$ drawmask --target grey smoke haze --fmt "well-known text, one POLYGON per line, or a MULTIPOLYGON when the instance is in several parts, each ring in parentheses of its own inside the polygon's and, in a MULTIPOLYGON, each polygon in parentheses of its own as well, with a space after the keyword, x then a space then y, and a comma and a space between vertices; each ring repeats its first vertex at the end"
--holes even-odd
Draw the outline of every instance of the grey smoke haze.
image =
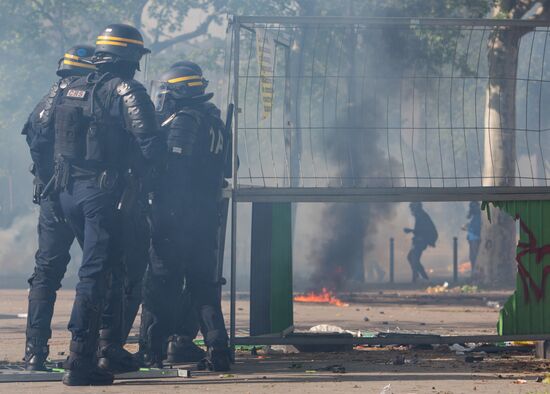
MULTIPOLYGON (((335 290, 340 290, 351 282, 364 282, 364 258, 374 246, 374 240, 380 220, 384 219, 388 220, 393 216, 394 204, 354 203, 332 203, 325 206, 322 215, 322 230, 314 244, 310 259, 317 267, 311 278, 311 285, 325 287, 335 290)), ((378 146, 378 133, 355 129, 371 124, 376 114, 377 106, 369 108, 363 103, 348 110, 345 119, 337 124, 326 140, 331 141, 326 146, 331 165, 338 168, 337 177, 333 182, 340 182, 343 187, 376 186, 391 186, 386 182, 377 180, 385 175, 385 169, 380 167, 384 160, 384 153, 378 146)))

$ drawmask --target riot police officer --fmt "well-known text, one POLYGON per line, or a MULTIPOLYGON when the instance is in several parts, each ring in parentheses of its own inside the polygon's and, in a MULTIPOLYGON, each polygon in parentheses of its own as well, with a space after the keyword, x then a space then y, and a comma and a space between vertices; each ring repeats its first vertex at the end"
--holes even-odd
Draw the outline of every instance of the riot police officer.
MULTIPOLYGON (((201 361, 205 356, 205 352, 193 343, 199 331, 199 320, 195 309, 192 304, 189 286, 184 285, 184 289, 178 298, 169 301, 180 306, 176 318, 175 330, 169 338, 166 351, 167 361, 172 364, 201 361)), ((143 257, 143 248, 140 247, 145 237, 150 237, 140 230, 143 226, 129 226, 130 228, 124 232, 128 247, 126 254, 131 253, 131 258, 124 258, 133 261, 133 269, 127 273, 125 279, 124 306, 123 311, 124 321, 123 338, 126 339, 135 319, 141 300, 142 281, 149 259, 143 257)), ((160 124, 175 112, 174 101, 164 102, 162 109, 156 112, 160 124)), ((192 61, 180 61, 173 64, 170 68, 185 66, 192 69, 196 75, 203 76, 202 68, 192 61)), ((145 333, 153 323, 155 318, 145 310, 141 315, 141 327, 145 333)), ((141 343, 138 359, 143 356, 144 350, 141 343)), ((132 221, 140 221, 140 216, 136 214, 132 221)))
POLYGON ((23 133, 29 146, 33 163, 32 171, 34 175, 34 191, 33 202, 40 205, 38 228, 38 249, 35 255, 35 270, 29 281, 30 285, 26 334, 25 368, 29 370, 45 370, 45 362, 49 353, 48 341, 51 336, 51 322, 57 290, 61 287, 61 282, 70 259, 69 250, 74 240, 74 236, 69 226, 62 220, 58 202, 53 195, 42 199, 41 195, 45 186, 53 175, 54 167, 53 161, 54 133, 52 118, 52 108, 67 85, 79 76, 83 76, 95 70, 95 66, 89 63, 95 48, 85 45, 77 45, 67 50, 63 57, 59 60, 56 74, 61 77, 34 109, 24 127, 23 133))
POLYGON ((69 356, 66 366, 68 370, 62 379, 65 385, 95 385, 112 384, 113 378, 112 372, 97 367, 95 361, 100 321, 111 262, 119 260, 120 248, 117 225, 116 205, 121 195, 121 174, 127 166, 128 147, 135 143, 144 161, 151 166, 164 154, 165 146, 159 135, 153 105, 143 86, 133 79, 136 70, 143 55, 150 51, 144 47, 142 35, 132 25, 114 24, 106 27, 97 39, 93 61, 98 71, 70 82, 54 107, 55 131, 55 152, 56 167, 54 189, 58 191, 63 214, 83 248, 83 257, 79 272, 79 279, 69 325, 72 336, 69 356))
POLYGON ((180 66, 172 68, 161 77, 151 91, 158 112, 170 107, 173 112, 162 123, 162 130, 166 136, 168 151, 165 170, 160 181, 159 190, 152 205, 151 222, 151 264, 144 279, 143 312, 153 316, 152 324, 141 327, 140 339, 145 349, 150 365, 162 366, 162 353, 168 335, 176 331, 175 324, 178 305, 166 300, 174 300, 180 296, 184 277, 189 288, 193 305, 198 314, 208 350, 207 363, 210 369, 223 372, 230 368, 230 356, 226 331, 221 306, 220 288, 221 284, 217 271, 219 212, 224 169, 224 151, 226 143, 225 128, 218 109, 214 104, 208 102, 214 94, 204 92, 208 82, 191 67, 180 66))

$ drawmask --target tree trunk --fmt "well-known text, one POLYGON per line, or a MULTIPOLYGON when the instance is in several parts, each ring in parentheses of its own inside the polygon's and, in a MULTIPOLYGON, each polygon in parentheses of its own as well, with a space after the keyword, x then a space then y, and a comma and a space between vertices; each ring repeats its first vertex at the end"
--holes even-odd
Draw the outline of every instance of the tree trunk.
MULTIPOLYGON (((515 29, 502 29, 494 32, 490 40, 488 57, 489 63, 489 80, 486 93, 484 148, 483 186, 514 186, 515 182, 516 151, 515 142, 516 113, 515 108, 516 86, 516 75, 518 60, 519 43, 521 36, 526 32, 515 29)), ((504 287, 513 285, 517 270, 514 256, 516 240, 515 225, 513 219, 505 213, 491 207, 491 221, 484 215, 482 227, 482 241, 479 253, 476 272, 474 276, 480 283, 497 287, 504 287)))

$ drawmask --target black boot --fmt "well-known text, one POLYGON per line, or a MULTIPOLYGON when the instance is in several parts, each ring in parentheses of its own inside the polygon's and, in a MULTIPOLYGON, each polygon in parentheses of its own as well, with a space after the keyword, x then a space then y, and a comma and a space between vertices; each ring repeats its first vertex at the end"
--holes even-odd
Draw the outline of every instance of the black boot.
POLYGON ((138 360, 129 352, 125 350, 121 344, 114 338, 110 334, 110 330, 100 330, 100 336, 98 344, 98 366, 113 373, 122 373, 138 371, 140 367, 138 360))
POLYGON ((199 370, 203 370, 207 369, 211 371, 220 372, 225 372, 230 370, 231 361, 231 357, 229 348, 225 347, 221 348, 213 348, 209 347, 206 358, 202 360, 196 365, 199 370))
POLYGON ((198 362, 206 357, 206 352, 202 349, 193 343, 193 341, 183 337, 179 336, 172 336, 169 340, 167 350, 167 355, 166 362, 174 364, 181 363, 194 362, 198 362))
POLYGON ((70 386, 93 386, 110 385, 113 383, 114 377, 112 373, 104 369, 98 367, 95 359, 92 354, 86 355, 71 352, 66 364, 67 371, 63 377, 63 384, 70 386))
POLYGON ((163 364, 164 355, 161 349, 156 349, 156 352, 153 348, 142 342, 140 342, 138 352, 134 354, 134 358, 140 367, 151 368, 157 368, 162 369, 164 365, 163 364))
POLYGON ((40 338, 29 338, 26 344, 24 360, 25 364, 25 369, 29 371, 46 371, 48 370, 45 365, 45 363, 49 354, 49 347, 47 344, 48 340, 40 338))
POLYGON ((112 343, 99 348, 98 355, 98 366, 102 369, 107 370, 113 373, 122 373, 138 371, 140 368, 140 364, 136 358, 131 353, 124 349, 121 345, 112 343))

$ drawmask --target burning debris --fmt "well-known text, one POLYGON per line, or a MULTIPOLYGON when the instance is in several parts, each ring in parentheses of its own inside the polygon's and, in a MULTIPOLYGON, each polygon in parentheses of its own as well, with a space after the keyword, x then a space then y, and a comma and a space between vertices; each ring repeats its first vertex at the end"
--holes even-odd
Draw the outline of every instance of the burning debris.
POLYGON ((299 295, 294 297, 294 302, 311 303, 317 303, 328 304, 337 306, 342 307, 348 307, 350 304, 345 303, 335 296, 333 292, 330 291, 325 288, 324 287, 320 293, 310 292, 304 295, 299 295))

